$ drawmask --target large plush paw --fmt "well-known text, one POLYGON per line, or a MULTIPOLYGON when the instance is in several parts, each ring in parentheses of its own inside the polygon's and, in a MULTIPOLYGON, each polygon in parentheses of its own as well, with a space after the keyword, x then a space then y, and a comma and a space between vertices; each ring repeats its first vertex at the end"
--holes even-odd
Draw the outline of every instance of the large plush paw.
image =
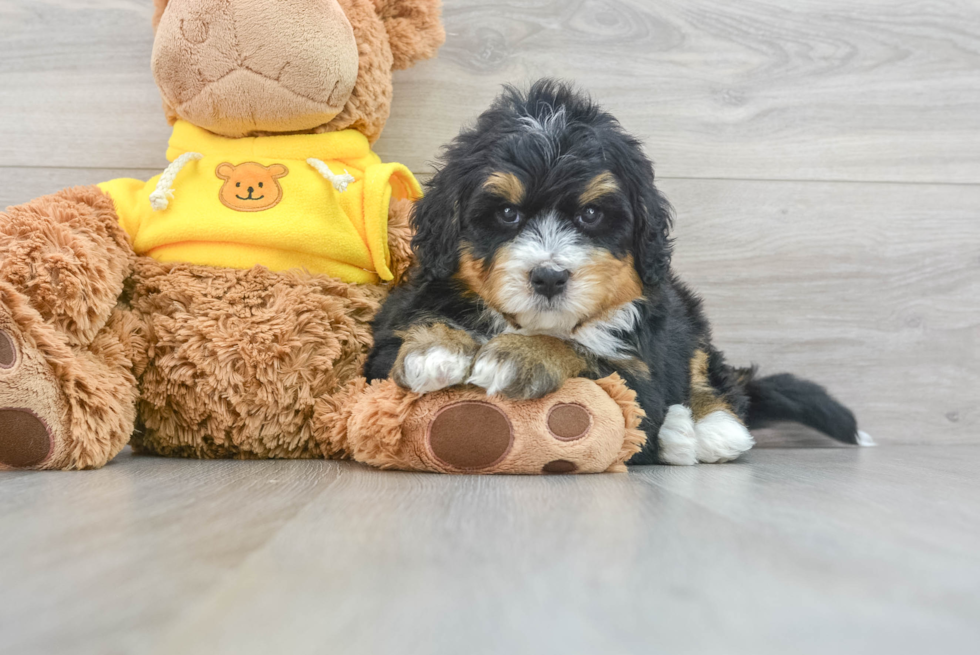
POLYGON ((659 433, 660 458, 663 463, 675 465, 692 465, 698 463, 720 463, 734 460, 754 445, 754 440, 745 426, 730 412, 723 410, 714 411, 695 421, 689 408, 682 405, 673 405, 668 410, 667 415, 659 433))
POLYGON ((585 367, 584 359, 566 342, 553 337, 506 334, 490 340, 478 352, 468 382, 485 389, 488 395, 500 394, 513 399, 538 399, 556 391, 570 378, 580 373, 585 367))
POLYGON ((52 372, 39 352, 24 336, 1 305, 0 307, 0 468, 41 468, 56 458, 68 429, 65 407, 52 372))
POLYGON ((464 331, 451 328, 442 323, 412 328, 403 335, 403 342, 391 374, 398 385, 417 393, 427 393, 464 383, 470 375, 472 361, 479 347, 475 340, 464 331))
POLYGON ((645 438, 638 428, 641 414, 633 402, 634 396, 617 377, 596 381, 577 378, 568 381, 558 392, 538 400, 513 400, 498 396, 487 396, 482 389, 467 386, 414 397, 388 381, 373 384, 351 408, 345 447, 355 459, 379 467, 447 473, 522 474, 592 473, 625 469, 622 463, 640 449, 645 438))

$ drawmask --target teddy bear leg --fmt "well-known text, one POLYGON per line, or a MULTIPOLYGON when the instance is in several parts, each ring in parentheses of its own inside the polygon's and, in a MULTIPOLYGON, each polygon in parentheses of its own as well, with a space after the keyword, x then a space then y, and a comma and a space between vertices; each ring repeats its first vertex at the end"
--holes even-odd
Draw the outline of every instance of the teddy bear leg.
POLYGON ((593 473, 625 470, 624 462, 641 448, 645 438, 639 427, 642 414, 635 402, 635 396, 616 375, 596 382, 580 378, 569 380, 559 391, 537 400, 513 401, 497 396, 487 396, 484 390, 473 387, 458 387, 422 395, 401 389, 390 379, 351 390, 350 400, 335 418, 334 444, 355 459, 378 467, 449 473, 521 474, 593 473))
POLYGON ((136 386, 130 353, 136 348, 132 317, 116 305, 133 255, 117 222, 111 200, 95 187, 70 189, 0 213, 0 468, 80 469, 101 467, 125 445, 134 426, 136 386))

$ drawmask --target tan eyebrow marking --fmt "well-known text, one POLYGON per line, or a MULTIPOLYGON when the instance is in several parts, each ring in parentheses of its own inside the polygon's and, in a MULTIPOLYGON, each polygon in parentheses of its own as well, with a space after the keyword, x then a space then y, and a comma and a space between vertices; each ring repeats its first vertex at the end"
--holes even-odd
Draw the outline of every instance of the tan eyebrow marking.
POLYGON ((504 172, 494 172, 486 181, 483 186, 487 190, 500 196, 513 204, 519 204, 524 200, 525 188, 520 179, 515 174, 504 172))
POLYGON ((588 184, 580 196, 579 201, 580 206, 585 206, 595 201, 605 195, 620 191, 620 186, 612 174, 608 171, 604 171, 592 179, 588 184))

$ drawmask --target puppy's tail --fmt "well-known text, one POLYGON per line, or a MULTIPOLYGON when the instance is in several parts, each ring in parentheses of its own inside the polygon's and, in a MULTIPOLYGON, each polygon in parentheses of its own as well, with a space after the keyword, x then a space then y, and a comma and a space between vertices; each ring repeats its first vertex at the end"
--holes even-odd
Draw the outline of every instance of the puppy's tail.
POLYGON ((787 373, 758 378, 754 378, 755 369, 743 369, 738 372, 744 381, 749 400, 747 423, 749 428, 761 427, 776 421, 794 421, 815 429, 841 442, 866 446, 875 445, 870 436, 858 429, 854 414, 845 406, 831 396, 822 386, 787 373))

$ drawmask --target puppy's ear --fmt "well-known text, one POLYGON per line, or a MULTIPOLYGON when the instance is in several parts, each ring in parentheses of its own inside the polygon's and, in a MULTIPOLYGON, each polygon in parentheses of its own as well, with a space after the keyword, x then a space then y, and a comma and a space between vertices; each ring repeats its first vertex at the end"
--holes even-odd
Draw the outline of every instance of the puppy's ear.
POLYGON ((639 141, 624 133, 616 123, 614 136, 603 143, 607 159, 616 163, 618 177, 625 185, 634 221, 633 232, 633 254, 635 267, 644 284, 653 285, 664 280, 669 275, 672 251, 672 243, 669 235, 672 224, 672 207, 657 189, 654 183, 654 171, 652 163, 645 155, 639 141))
POLYGON ((634 260, 636 268, 644 284, 653 285, 665 280, 670 270, 672 251, 672 241, 669 237, 672 221, 672 208, 668 202, 655 187, 651 176, 649 187, 642 196, 638 206, 634 206, 634 260))
POLYGON ((461 233, 460 228, 460 180, 453 178, 451 170, 447 167, 436 174, 426 186, 426 194, 414 205, 411 220, 415 233, 412 240, 412 246, 422 270, 441 278, 447 278, 457 271, 461 233))

